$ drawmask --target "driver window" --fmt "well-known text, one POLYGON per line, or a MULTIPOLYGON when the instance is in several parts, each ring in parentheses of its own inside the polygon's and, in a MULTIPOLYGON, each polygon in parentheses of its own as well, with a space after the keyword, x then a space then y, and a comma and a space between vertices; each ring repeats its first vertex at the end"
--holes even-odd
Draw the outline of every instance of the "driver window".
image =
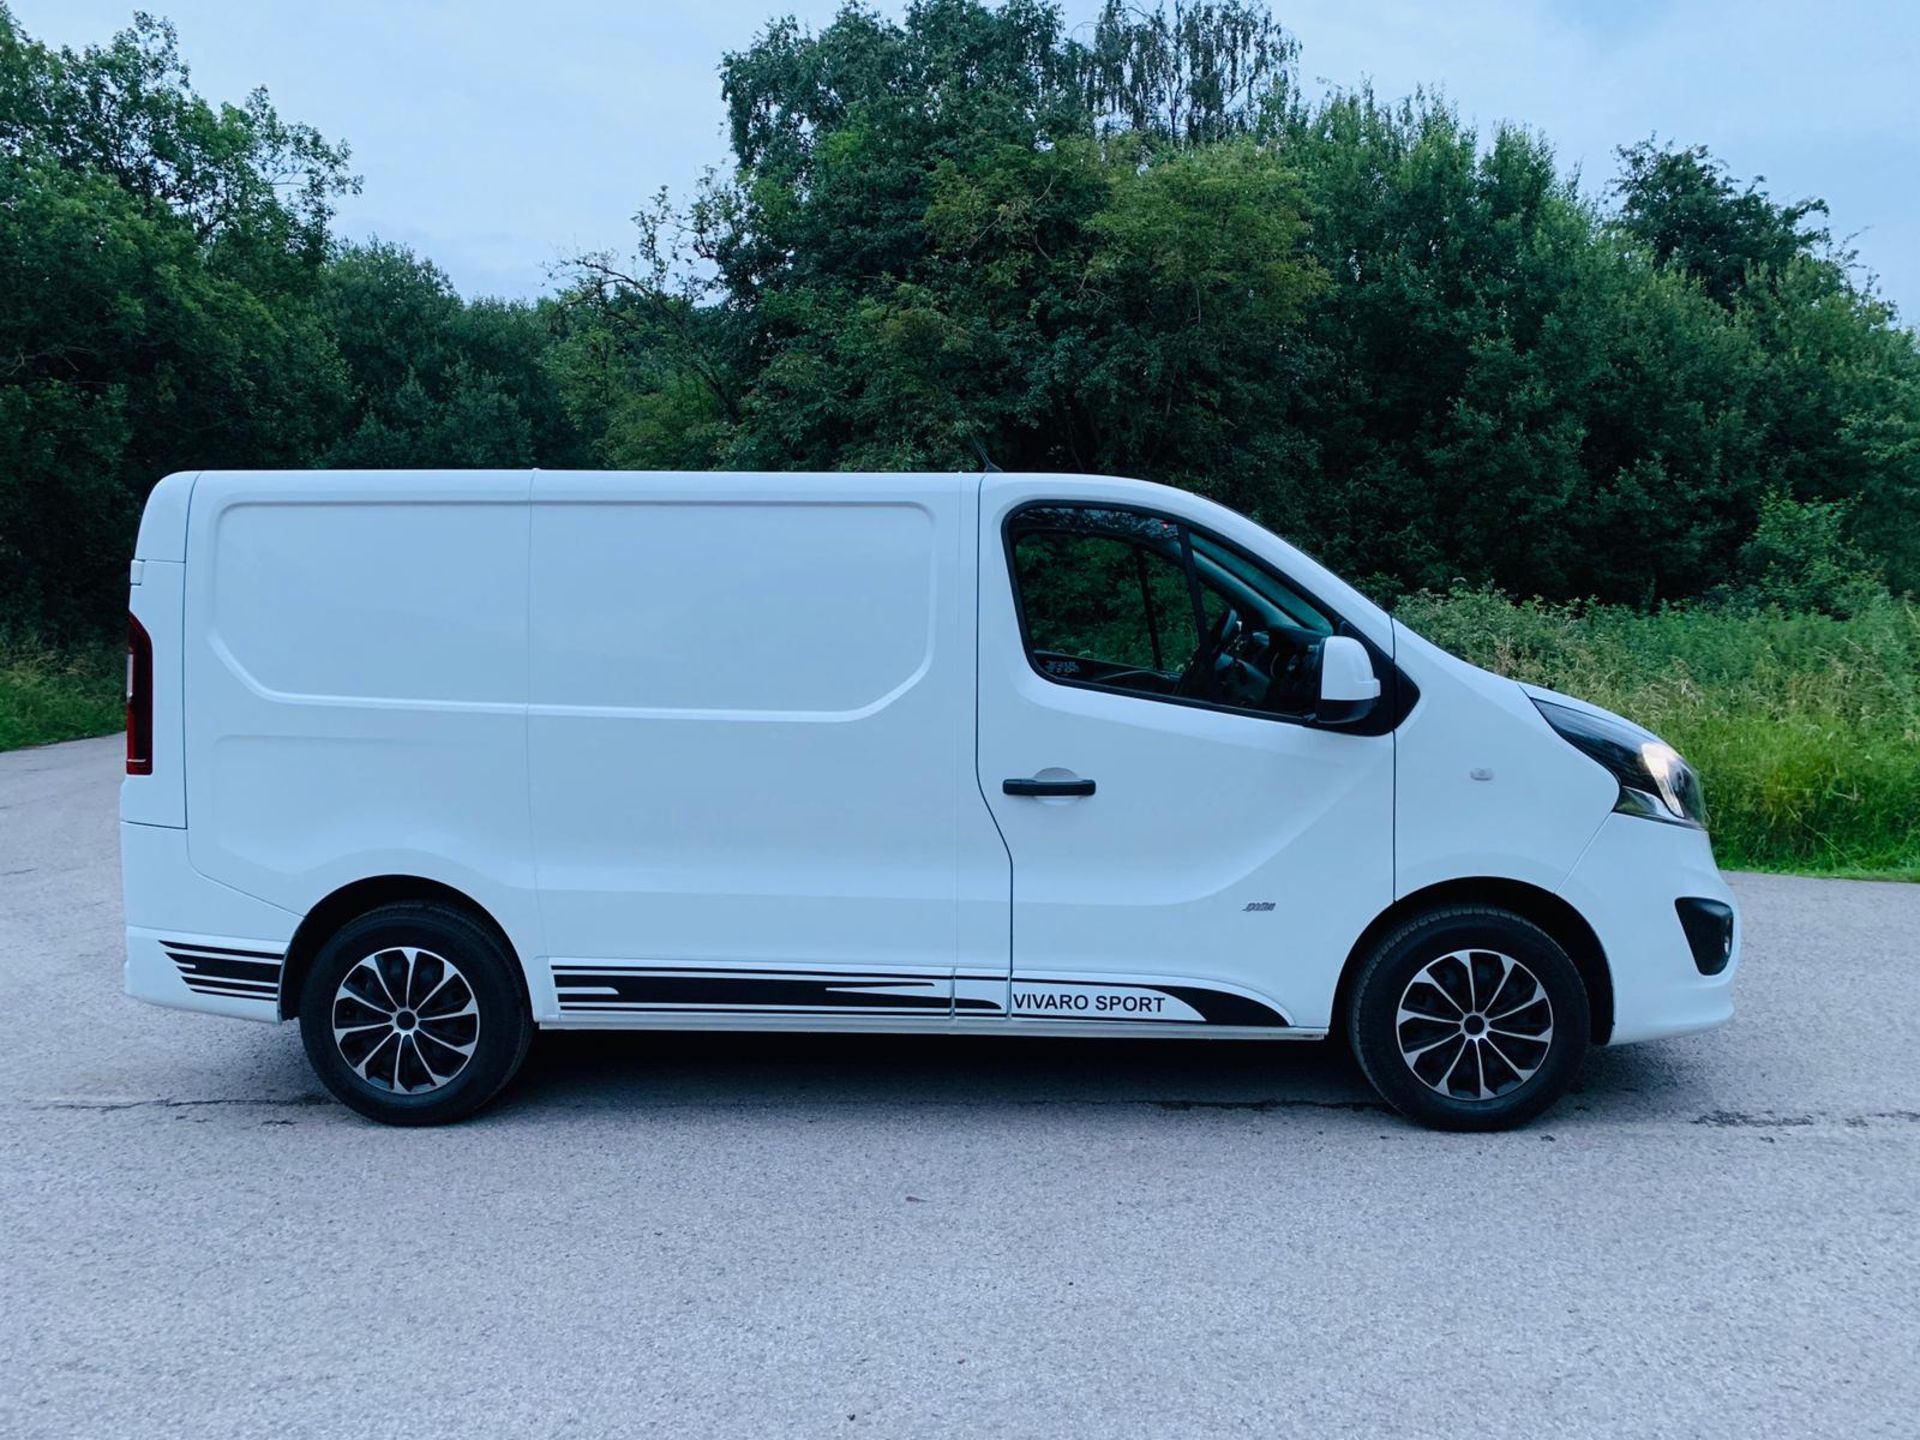
POLYGON ((1014 522, 1011 548, 1032 663, 1050 676, 1154 694, 1170 694, 1200 645, 1176 527, 1154 518, 1125 512, 1052 507, 1021 512, 1014 522))
POLYGON ((1050 505, 1020 510, 1009 523, 1010 550, 1029 659, 1040 672, 1061 682, 1194 701, 1292 719, 1310 719, 1317 699, 1319 642, 1334 630, 1333 622, 1261 563, 1207 534, 1152 515, 1092 506, 1050 505))

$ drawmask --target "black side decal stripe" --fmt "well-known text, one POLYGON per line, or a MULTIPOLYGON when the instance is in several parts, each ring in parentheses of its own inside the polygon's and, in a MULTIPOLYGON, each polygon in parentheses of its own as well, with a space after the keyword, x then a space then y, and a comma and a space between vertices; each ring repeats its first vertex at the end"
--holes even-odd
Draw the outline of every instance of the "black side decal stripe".
POLYGON ((947 976, 935 977, 863 970, 713 970, 705 966, 581 966, 567 964, 554 969, 555 980, 565 974, 604 979, 609 975, 675 975, 686 979, 815 979, 825 986, 850 981, 856 985, 946 985, 947 976))
POLYGON ((1151 987, 1182 1001, 1201 1014, 1206 1023, 1227 1026, 1286 1028, 1289 1022, 1272 1007, 1246 996, 1200 987, 1160 985, 1151 987))
MULTIPOLYGON (((769 1006, 733 1004, 697 1006, 601 1002, 565 1002, 561 1007, 566 1014, 600 1013, 615 1014, 706 1015, 716 1016, 741 1015, 845 1016, 860 1013, 898 1013, 872 1007, 769 1006)), ((917 1007, 909 1013, 938 1016, 947 1012, 944 1003, 937 1007, 917 1007)), ((991 1007, 993 1014, 1003 1013, 996 1007, 991 1007)), ((963 1002, 962 1008, 976 1008, 963 1002)))
POLYGON ((279 962, 284 958, 281 953, 208 946, 188 942, 162 941, 162 947, 170 953, 183 952, 202 955, 242 957, 279 962))
MULTIPOLYGON (((687 965, 627 965, 589 962, 556 965, 552 971, 561 1011, 607 1013, 702 1013, 823 1015, 854 1012, 878 1012, 1007 1014, 1006 1008, 995 998, 947 995, 945 979, 879 972, 787 972, 757 968, 728 972, 687 965)), ((1164 995, 1189 1007, 1206 1024, 1246 1028, 1286 1028, 1290 1022, 1276 1008, 1252 997, 1199 985, 1037 977, 1025 982, 1034 986, 1127 989, 1164 995)), ((1169 1023, 1147 1015, 1059 1011, 1038 1018, 1133 1021, 1145 1025, 1169 1023)), ((1010 978, 994 972, 969 972, 956 979, 999 981, 1010 978)), ((1015 1010, 1014 1018, 1036 1018, 1036 1012, 1015 1010)))
POLYGON ((847 975, 782 976, 593 971, 569 967, 553 972, 562 1009, 604 1008, 613 1004, 667 1006, 690 1010, 742 1007, 806 1007, 825 1011, 872 1010, 945 1011, 952 1005, 944 983, 923 976, 847 975))
POLYGON ((198 994, 216 995, 231 998, 243 998, 271 1003, 277 999, 277 987, 266 989, 256 989, 220 984, 190 984, 189 988, 198 994))
MULTIPOLYGON (((1203 1023, 1214 1025, 1265 1028, 1289 1028, 1289 1021, 1273 1007, 1247 996, 1202 986, 1106 979, 1098 980, 1013 976, 1013 986, 1029 985, 1036 990, 1060 987, 1137 990, 1178 999, 1199 1014, 1203 1023)), ((1131 1021, 1147 1025, 1170 1023, 1164 1018, 1124 1014, 1015 1009, 1016 1018, 1078 1019, 1104 1021, 1131 1021)))
POLYGON ((175 965, 188 988, 196 994, 245 999, 273 1003, 279 997, 282 956, 267 952, 162 940, 162 950, 175 965))
POLYGON ((171 958, 184 976, 273 983, 277 984, 281 968, 280 963, 256 960, 220 959, 169 952, 171 958))

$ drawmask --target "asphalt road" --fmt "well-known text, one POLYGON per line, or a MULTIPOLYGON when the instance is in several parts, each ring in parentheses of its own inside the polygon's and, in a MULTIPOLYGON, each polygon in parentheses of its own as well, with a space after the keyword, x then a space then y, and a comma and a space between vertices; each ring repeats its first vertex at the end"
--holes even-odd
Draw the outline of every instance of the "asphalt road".
POLYGON ((543 1037, 515 1088, 477 1121, 435 1132, 391 1132, 331 1104, 308 1074, 295 1031, 147 1009, 120 995, 115 740, 0 756, 0 1436, 769 1436, 1782 1435, 1914 1435, 1920 1420, 1920 888, 1737 876, 1749 941, 1735 1024, 1712 1035, 1594 1055, 1575 1094, 1529 1131, 1490 1138, 1426 1134, 1383 1114, 1333 1047, 932 1039, 543 1037))

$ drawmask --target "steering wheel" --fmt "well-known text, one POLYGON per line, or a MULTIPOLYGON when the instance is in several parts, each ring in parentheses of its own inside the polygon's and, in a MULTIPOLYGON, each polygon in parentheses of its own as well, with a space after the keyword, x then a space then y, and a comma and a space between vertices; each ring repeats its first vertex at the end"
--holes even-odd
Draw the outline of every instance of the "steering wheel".
POLYGON ((1184 698, 1204 697, 1211 692, 1211 678, 1219 658, 1238 637, 1242 628, 1242 622, 1235 608, 1228 606, 1214 624, 1180 677, 1174 693, 1184 698))
POLYGON ((1295 648, 1272 679, 1268 693, 1269 706, 1287 713, 1303 713, 1311 710, 1316 679, 1310 651, 1305 648, 1295 648))

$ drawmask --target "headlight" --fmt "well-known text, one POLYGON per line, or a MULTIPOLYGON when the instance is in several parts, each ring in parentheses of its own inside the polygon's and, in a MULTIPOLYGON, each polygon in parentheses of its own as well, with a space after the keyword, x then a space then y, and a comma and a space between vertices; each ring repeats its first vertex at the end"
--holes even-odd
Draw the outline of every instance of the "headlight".
POLYGON ((1696 773, 1673 748, 1641 728, 1614 717, 1597 715, 1535 698, 1534 703, 1544 718, 1564 739, 1608 770, 1621 785, 1615 809, 1626 814, 1704 828, 1706 817, 1701 787, 1696 773))

